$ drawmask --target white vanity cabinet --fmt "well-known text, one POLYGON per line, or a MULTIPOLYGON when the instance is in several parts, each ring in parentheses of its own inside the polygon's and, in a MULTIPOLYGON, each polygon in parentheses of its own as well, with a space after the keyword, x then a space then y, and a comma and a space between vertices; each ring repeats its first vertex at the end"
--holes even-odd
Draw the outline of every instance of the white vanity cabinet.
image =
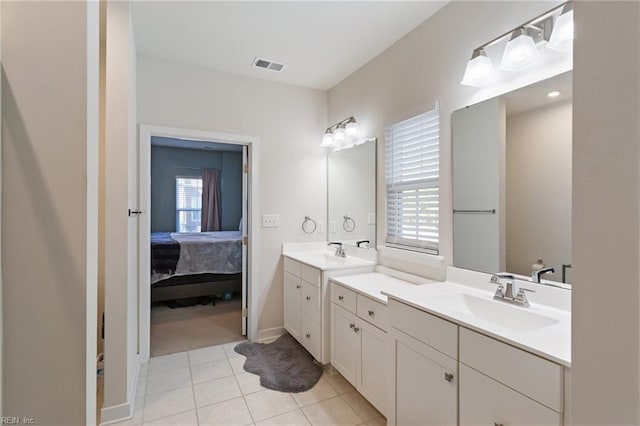
POLYGON ((476 332, 461 327, 459 336, 460 346, 460 371, 459 375, 460 397, 460 425, 486 424, 505 425, 563 425, 563 367, 545 359, 476 332))
POLYGON ((386 354, 386 344, 388 324, 388 310, 387 306, 366 296, 357 293, 332 281, 331 286, 331 364, 338 371, 375 407, 384 414, 386 410, 387 389, 386 384, 386 373, 388 366, 386 354))
POLYGON ((458 379, 457 347, 458 327, 454 324, 391 299, 389 303, 391 329, 390 327, 389 351, 392 368, 390 376, 390 408, 387 417, 389 425, 456 425, 458 421, 458 408, 457 389, 458 379))
POLYGON ((566 368, 558 364, 490 337, 390 298, 389 303, 390 325, 389 353, 392 365, 388 417, 388 425, 489 425, 500 426, 531 425, 542 426, 563 424, 564 399, 563 380, 566 368))
POLYGON ((329 296, 328 281, 331 276, 343 274, 369 272, 373 269, 373 266, 360 266, 335 270, 325 270, 319 269, 285 256, 284 261, 284 327, 295 339, 299 341, 312 356, 322 364, 330 363, 330 331, 329 320, 330 312, 329 307, 330 303, 329 296))

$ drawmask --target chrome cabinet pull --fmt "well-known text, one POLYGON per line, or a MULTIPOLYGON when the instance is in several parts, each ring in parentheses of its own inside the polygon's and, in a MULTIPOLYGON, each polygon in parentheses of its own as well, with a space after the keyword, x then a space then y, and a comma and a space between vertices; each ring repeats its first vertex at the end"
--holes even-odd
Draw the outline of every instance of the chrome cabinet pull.
POLYGON ((496 422, 494 422, 494 426, 504 426, 504 424, 496 422))
POLYGON ((452 373, 449 373, 445 372, 444 377, 447 382, 451 383, 453 381, 453 377, 454 377, 452 373))
POLYGON ((343 301, 344 297, 341 295, 337 297, 339 298, 338 299, 341 301, 343 301))
POLYGON ((354 327, 353 329, 355 333, 358 333, 360 329, 359 327, 354 327))
POLYGON ((301 285, 296 285, 296 289, 300 289, 301 285))
POLYGON ((375 312, 373 310, 369 310, 368 313, 369 316, 374 316, 375 312))
POLYGON ((306 298, 307 301, 310 301, 311 299, 310 295, 309 297, 308 295, 306 298))
POLYGON ((350 327, 352 330, 355 326, 355 324, 351 323, 350 322, 350 327))
POLYGON ((310 339, 311 335, 307 333, 306 336, 307 339, 310 339))

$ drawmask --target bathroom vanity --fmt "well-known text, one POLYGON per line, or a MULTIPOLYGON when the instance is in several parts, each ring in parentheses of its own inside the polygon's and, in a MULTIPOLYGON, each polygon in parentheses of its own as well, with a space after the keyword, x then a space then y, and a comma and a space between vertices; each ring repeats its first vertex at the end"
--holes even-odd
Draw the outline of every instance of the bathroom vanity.
POLYGON ((299 341, 319 363, 326 364, 330 363, 330 308, 329 281, 331 277, 349 274, 359 274, 373 271, 375 261, 351 256, 344 258, 337 257, 322 244, 304 248, 304 243, 292 249, 287 244, 283 250, 284 264, 284 327, 295 339, 299 341))
POLYGON ((540 292, 539 303, 533 302, 529 308, 516 307, 494 299, 484 282, 489 280, 486 274, 449 268, 447 282, 416 288, 388 290, 390 327, 388 342, 390 355, 388 424, 461 425, 482 424, 505 425, 564 425, 569 381, 564 379, 570 372, 570 291, 546 288, 530 283, 523 285, 540 292), (467 277, 480 285, 462 285, 448 280, 467 277), (565 299, 551 305, 544 304, 556 298, 565 299))

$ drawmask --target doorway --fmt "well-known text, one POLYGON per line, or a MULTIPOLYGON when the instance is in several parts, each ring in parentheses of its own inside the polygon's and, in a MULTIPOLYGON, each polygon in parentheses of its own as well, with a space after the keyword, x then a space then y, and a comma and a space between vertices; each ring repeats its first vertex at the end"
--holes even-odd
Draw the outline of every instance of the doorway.
MULTIPOLYGON (((252 341, 257 327, 252 291, 257 245, 255 238, 257 199, 257 174, 254 167, 258 154, 257 139, 252 137, 155 126, 140 125, 139 183, 140 208, 139 253, 140 265, 139 288, 139 347, 140 361, 145 362, 153 356, 226 342, 241 330, 241 334, 252 341), (152 148, 159 152, 159 148, 180 150, 183 154, 190 150, 199 152, 201 157, 214 156, 214 151, 227 152, 240 169, 238 179, 228 177, 226 188, 223 175, 220 184, 226 191, 231 186, 240 186, 242 194, 233 214, 226 214, 218 232, 202 232, 200 217, 202 211, 197 212, 198 197, 181 204, 178 198, 187 196, 202 185, 204 163, 191 167, 185 166, 178 172, 173 171, 174 191, 168 195, 175 201, 174 209, 169 215, 175 218, 175 232, 153 233, 163 229, 158 214, 159 203, 152 201, 152 148), (210 262, 212 250, 221 250, 220 259, 241 258, 241 263, 227 262, 191 264, 183 259, 193 260, 202 255, 203 262, 210 262), (182 302, 189 296, 188 307, 169 308, 164 301, 174 299, 177 294, 182 302), (177 259, 173 264, 174 270, 164 270, 165 264, 158 260, 158 252, 161 258, 169 253, 177 259), (235 324, 226 329, 222 323, 217 333, 210 325, 214 314, 219 321, 235 324), (204 333, 198 335, 196 330, 191 330, 189 323, 200 328, 204 333), (166 241, 169 245, 157 245, 158 235, 166 241), (152 346, 153 335, 160 344, 152 346), (172 341, 172 333, 180 341, 172 341), (242 323, 236 328, 236 318, 242 323), (183 330, 190 330, 192 334, 185 334, 183 330)), ((158 185, 154 175, 153 185, 158 185)))

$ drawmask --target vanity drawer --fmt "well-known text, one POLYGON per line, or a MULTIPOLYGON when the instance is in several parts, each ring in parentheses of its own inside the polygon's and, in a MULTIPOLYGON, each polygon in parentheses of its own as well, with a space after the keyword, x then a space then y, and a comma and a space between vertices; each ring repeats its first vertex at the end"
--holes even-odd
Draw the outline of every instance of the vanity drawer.
POLYGON ((301 277, 301 268, 302 264, 298 262, 287 257, 284 257, 284 271, 289 273, 297 277, 301 277))
POLYGON ((302 295, 301 303, 302 315, 307 315, 313 321, 319 323, 321 318, 320 311, 320 288, 314 286, 302 280, 302 290, 301 297, 302 295))
POLYGON ((385 305, 360 294, 356 295, 357 308, 356 312, 357 316, 385 331, 388 331, 389 322, 388 307, 385 305))
POLYGON ((390 298, 389 303, 390 325, 395 328, 404 333, 455 359, 458 359, 458 326, 450 322, 390 298))
POLYGON ((301 330, 300 341, 310 354, 317 360, 321 360, 321 328, 319 324, 313 321, 307 316, 303 314, 301 324, 301 330))
POLYGON ((301 264, 301 271, 300 275, 302 280, 319 288, 321 284, 321 270, 308 266, 304 264, 301 264))
POLYGON ((525 425, 546 426, 551 425, 558 426, 562 425, 563 415, 558 413, 502 384, 462 364, 459 368, 459 393, 460 407, 459 422, 460 426, 491 425, 525 425))
POLYGON ((356 313, 356 293, 339 285, 335 283, 332 283, 331 294, 331 300, 338 305, 353 313, 356 313))
POLYGON ((494 339, 461 327, 460 332, 460 362, 465 364, 507 386, 558 412, 563 412, 563 367, 550 361, 494 339))

